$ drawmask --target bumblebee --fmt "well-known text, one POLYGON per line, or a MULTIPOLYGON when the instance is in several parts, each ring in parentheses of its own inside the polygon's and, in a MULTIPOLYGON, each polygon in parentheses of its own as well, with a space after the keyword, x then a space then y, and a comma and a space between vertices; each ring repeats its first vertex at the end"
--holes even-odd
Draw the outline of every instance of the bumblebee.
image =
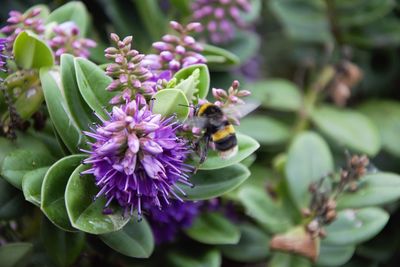
MULTIPOLYGON (((223 110, 218 106, 211 103, 206 103, 195 107, 194 112, 195 119, 201 122, 200 125, 204 132, 201 139, 195 143, 195 149, 198 153, 200 157, 200 164, 202 164, 206 159, 209 146, 211 142, 213 143, 216 151, 218 151, 220 157, 224 159, 228 159, 236 154, 238 150, 238 144, 234 127, 228 120, 223 110)), ((200 126, 198 122, 197 127, 200 126)))

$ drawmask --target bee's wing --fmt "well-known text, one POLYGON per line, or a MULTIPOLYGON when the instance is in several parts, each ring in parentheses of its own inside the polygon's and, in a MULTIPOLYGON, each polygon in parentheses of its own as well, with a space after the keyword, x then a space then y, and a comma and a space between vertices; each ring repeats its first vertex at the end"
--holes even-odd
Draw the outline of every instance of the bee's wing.
POLYGON ((207 122, 207 118, 203 117, 194 116, 194 117, 189 118, 185 120, 183 124, 186 125, 190 126, 188 127, 204 128, 206 126, 207 122))
POLYGON ((246 103, 242 104, 240 104, 230 107, 223 108, 223 111, 225 115, 229 118, 234 118, 239 119, 247 115, 256 109, 260 106, 260 102, 257 102, 256 100, 252 100, 250 101, 246 101, 246 103))

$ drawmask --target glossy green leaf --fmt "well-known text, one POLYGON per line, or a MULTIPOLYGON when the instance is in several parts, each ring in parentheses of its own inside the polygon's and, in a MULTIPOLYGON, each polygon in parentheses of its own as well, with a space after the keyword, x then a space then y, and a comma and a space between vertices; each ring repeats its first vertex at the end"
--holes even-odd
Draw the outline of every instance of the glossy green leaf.
POLYGON ((260 101, 263 107, 281 111, 297 111, 301 108, 303 104, 302 96, 299 89, 296 85, 289 81, 280 79, 271 79, 271 80, 255 82, 246 86, 252 91, 252 97, 260 101))
POLYGON ((186 251, 175 251, 168 253, 167 257, 169 262, 167 266, 172 267, 189 267, 187 266, 194 267, 220 267, 222 259, 220 254, 218 250, 208 250, 206 251, 191 251, 190 253, 186 251))
POLYGON ((372 207, 370 208, 365 208, 358 210, 344 210, 339 212, 336 220, 331 224, 326 227, 327 236, 324 240, 325 243, 331 245, 341 245, 339 246, 354 245, 363 242, 373 237, 383 229, 389 218, 389 214, 381 209, 372 207))
POLYGON ((1 171, 1 175, 10 183, 14 186, 20 189, 22 188, 22 180, 25 174, 28 172, 42 167, 51 165, 55 159, 49 154, 47 150, 41 151, 31 151, 19 149, 11 153, 5 157, 1 171))
POLYGON ((245 208, 247 215, 252 218, 260 225, 269 232, 274 233, 279 233, 287 231, 292 225, 290 218, 285 212, 281 205, 276 202, 269 196, 267 191, 263 188, 246 186, 240 189, 238 193, 238 197, 242 204, 245 208))
POLYGON ((112 214, 103 214, 103 210, 107 200, 103 196, 94 200, 94 199, 99 190, 95 184, 94 177, 88 175, 80 176, 81 172, 88 169, 90 167, 83 165, 79 165, 74 171, 70 177, 69 181, 68 181, 65 193, 65 202, 69 218, 73 227, 82 231, 93 234, 104 234, 117 231, 121 229, 128 223, 130 218, 127 216, 123 217, 122 213, 116 212, 112 214))
POLYGON ((333 161, 331 153, 328 146, 320 136, 311 132, 307 132, 299 135, 295 138, 289 149, 287 161, 285 168, 287 182, 289 191, 294 202, 300 208, 307 207, 310 200, 310 194, 308 194, 308 189, 310 184, 320 179, 333 171, 333 161))
POLYGON ((377 129, 370 119, 362 114, 355 111, 345 110, 341 110, 333 107, 323 106, 313 111, 312 116, 312 120, 323 133, 338 144, 350 149, 365 153, 369 155, 374 155, 378 153, 381 147, 379 133, 377 129))
POLYGON ((60 74, 58 69, 41 69, 40 74, 43 89, 48 110, 54 126, 62 140, 70 152, 79 153, 79 147, 85 147, 87 143, 87 138, 82 134, 81 130, 69 112, 67 105, 63 96, 63 91, 60 74))
POLYGON ((241 234, 240 239, 238 243, 233 245, 226 245, 220 246, 223 256, 229 259, 240 262, 260 262, 266 259, 270 252, 268 245, 270 241, 270 237, 258 228, 250 224, 243 224, 239 226, 241 234))
MULTIPOLYGON (((200 98, 205 98, 208 94, 209 89, 210 85, 210 76, 209 71, 207 65, 203 64, 197 64, 184 68, 183 68, 177 72, 174 76, 177 80, 177 84, 178 84, 183 80, 187 79, 188 78, 197 70, 199 71, 198 78, 197 91, 195 95, 200 98)), ((188 95, 186 95, 188 98, 189 99, 188 95)))
POLYGON ((36 82, 30 85, 27 81, 26 87, 23 89, 24 91, 16 100, 14 106, 20 117, 24 120, 30 119, 32 115, 38 111, 42 105, 44 100, 44 96, 43 91, 40 85, 40 82, 36 82))
POLYGON ((195 186, 191 187, 184 185, 179 185, 182 190, 186 193, 187 199, 194 200, 200 200, 209 199, 220 196, 233 190, 246 180, 250 175, 249 169, 240 164, 236 164, 221 169, 209 171, 198 171, 195 175, 190 178, 190 182, 195 186))
POLYGON ((20 191, 15 188, 9 184, 0 176, 0 220, 10 220, 15 218, 24 212, 24 204, 26 203, 20 191))
POLYGON ((139 220, 136 218, 132 218, 121 230, 114 232, 106 234, 100 236, 103 242, 116 251, 126 256, 136 258, 148 258, 152 253, 154 249, 154 240, 151 228, 146 220, 137 221, 139 220))
POLYGON ((266 116, 256 115, 251 115, 240 120, 240 125, 236 127, 238 131, 249 136, 253 138, 263 145, 275 145, 284 143, 289 141, 290 135, 290 131, 289 127, 277 120, 266 116))
POLYGON ((71 115, 76 122, 80 129, 87 130, 89 126, 97 120, 92 111, 83 98, 79 90, 78 84, 76 78, 76 74, 74 62, 74 56, 67 54, 63 54, 61 57, 61 78, 63 87, 63 91, 66 103, 69 111, 71 115))
POLYGON ((307 259, 303 257, 277 252, 278 253, 274 253, 274 254, 269 262, 269 263, 268 267, 312 267, 311 262, 307 259))
POLYGON ((58 266, 63 267, 71 266, 77 259, 81 253, 85 245, 85 234, 81 232, 72 233, 61 230, 44 218, 43 218, 41 226, 41 234, 44 246, 48 254, 51 258, 58 266))
POLYGON ((387 100, 371 100, 358 107, 358 110, 371 119, 376 126, 380 134, 380 138, 383 148, 387 151, 396 156, 400 157, 400 142, 398 142, 398 135, 400 127, 400 105, 398 102, 387 100))
POLYGON ((49 16, 46 21, 46 23, 55 22, 59 23, 59 24, 70 21, 74 22, 78 27, 82 36, 86 36, 87 32, 89 28, 90 19, 89 15, 85 6, 82 2, 76 1, 72 1, 54 10, 49 16))
POLYGON ((16 39, 13 46, 13 53, 15 60, 16 64, 20 67, 26 69, 38 69, 42 67, 51 67, 54 63, 53 53, 47 44, 42 40, 32 33, 27 31, 19 34, 16 39))
POLYGON ((186 234, 193 239, 201 243, 213 245, 234 244, 238 243, 240 236, 240 232, 238 228, 231 222, 220 213, 213 212, 206 212, 197 217, 193 222, 190 228, 185 230, 186 234))
POLYGON ((52 165, 46 174, 42 184, 41 192, 42 196, 41 208, 43 212, 51 222, 62 229, 68 231, 75 231, 75 229, 71 226, 66 209, 64 196, 67 183, 70 176, 75 169, 85 157, 85 155, 76 154, 78 155, 73 155, 62 158, 52 165))
POLYGON ((189 114, 190 110, 189 106, 189 102, 185 95, 181 90, 177 89, 164 89, 160 91, 153 95, 154 101, 153 109, 153 113, 160 114, 164 117, 169 117, 176 114, 178 118, 182 120, 186 119, 189 114))
POLYGON ((362 178, 358 186, 357 191, 353 192, 346 192, 339 197, 338 202, 338 208, 342 209, 345 208, 359 208, 371 206, 381 205, 395 201, 400 198, 400 176, 396 174, 392 173, 372 173, 374 174, 369 174, 362 178))
MULTIPOLYGON (((240 162, 249 156, 257 150, 260 146, 257 141, 250 137, 246 135, 240 133, 236 133, 237 140, 238 144, 238 150, 237 154, 227 159, 223 159, 219 156, 217 151, 209 151, 207 157, 206 161, 201 165, 199 167, 200 170, 208 170, 224 168, 229 166, 240 162)), ((193 164, 196 165, 195 161, 193 164)))
POLYGON ((320 250, 320 254, 317 260, 318 267, 319 266, 327 266, 325 267, 333 266, 331 267, 337 266, 341 266, 350 260, 353 255, 355 250, 355 246, 338 246, 326 245, 324 241, 322 241, 321 244, 320 250))
POLYGON ((11 243, 4 245, 0 247, 0 252, 1 266, 4 267, 22 267, 27 266, 33 250, 33 245, 30 243, 25 243, 21 242, 19 243, 11 243))
POLYGON ((204 49, 202 52, 203 56, 207 59, 207 66, 212 70, 225 70, 225 69, 234 67, 240 64, 240 60, 239 57, 229 51, 219 47, 207 44, 203 45, 204 49))
POLYGON ((44 178, 46 173, 49 168, 50 167, 43 167, 38 169, 37 169, 30 171, 29 171, 23 176, 22 183, 22 189, 26 200, 40 207, 41 199, 41 189, 44 178))
POLYGON ((109 106, 109 102, 115 94, 106 90, 107 86, 111 83, 112 79, 108 76, 105 73, 102 69, 92 62, 88 60, 81 58, 75 58, 75 65, 76 77, 79 89, 82 96, 86 102, 90 107, 93 110, 105 119, 109 118, 104 109, 104 108, 109 106))

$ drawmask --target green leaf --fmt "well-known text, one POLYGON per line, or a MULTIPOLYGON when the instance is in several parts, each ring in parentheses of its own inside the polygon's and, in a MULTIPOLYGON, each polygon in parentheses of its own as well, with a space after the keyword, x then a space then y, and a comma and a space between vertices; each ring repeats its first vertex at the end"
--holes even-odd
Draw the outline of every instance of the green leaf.
MULTIPOLYGON (((257 150, 260 146, 257 141, 250 137, 246 135, 240 133, 236 133, 237 140, 238 144, 238 151, 236 155, 231 157, 227 159, 223 159, 219 156, 217 151, 209 151, 207 157, 206 161, 201 165, 199 167, 200 170, 210 170, 223 168, 240 162, 249 156, 257 150)), ((197 163, 192 163, 195 164, 197 163)))
POLYGON ((320 253, 319 258, 318 258, 316 263, 320 266, 327 266, 325 267, 333 266, 331 267, 337 266, 341 266, 350 260, 353 255, 355 250, 355 246, 338 246, 326 245, 324 241, 321 242, 320 253))
POLYGON ((130 218, 116 212, 112 214, 103 214, 103 210, 107 200, 103 197, 93 200, 99 190, 95 184, 94 177, 88 175, 80 176, 81 172, 86 170, 90 167, 84 165, 80 165, 73 172, 67 184, 65 195, 65 202, 69 218, 73 227, 82 231, 93 234, 103 234, 118 231, 128 223, 130 218))
POLYGON ((239 190, 238 197, 242 204, 245 208, 247 215, 252 218, 260 225, 269 232, 274 233, 280 233, 289 230, 292 225, 290 219, 285 212, 281 205, 273 201, 266 190, 262 188, 246 186, 239 190))
POLYGON ((274 253, 274 254, 269 262, 269 263, 268 267, 311 267, 311 262, 305 258, 298 256, 277 252, 279 253, 274 253))
POLYGON ((236 31, 236 37, 223 47, 240 58, 239 59, 241 63, 245 63, 249 61, 253 57, 257 54, 260 46, 260 40, 259 36, 255 33, 250 31, 236 31))
POLYGON ((241 231, 240 239, 238 243, 233 245, 226 245, 220 246, 223 256, 231 260, 242 262, 260 262, 266 259, 269 255, 269 247, 270 237, 258 228, 250 224, 241 224, 240 227, 240 233, 241 231))
POLYGON ((116 251, 126 256, 136 258, 148 258, 152 253, 154 249, 154 240, 151 228, 146 220, 137 221, 139 220, 136 218, 132 218, 121 230, 114 232, 106 234, 100 236, 103 242, 116 251))
POLYGON ((77 259, 81 253, 85 245, 85 234, 81 232, 74 233, 62 231, 47 220, 43 218, 41 226, 41 234, 45 249, 47 250, 48 254, 51 258, 58 266, 63 267, 71 266, 77 259))
POLYGON ((346 192, 338 198, 338 209, 349 208, 359 208, 371 206, 382 205, 395 201, 400 198, 400 176, 396 174, 392 173, 375 173, 373 174, 369 174, 362 178, 359 184, 357 191, 353 192, 346 192))
POLYGON ((311 197, 308 192, 308 188, 311 183, 316 181, 333 171, 333 161, 331 153, 328 146, 320 136, 311 132, 307 132, 299 135, 295 138, 289 149, 287 162, 285 168, 287 182, 289 191, 291 195, 292 199, 299 209, 307 207, 311 197))
POLYGON ((176 89, 164 89, 160 91, 153 95, 154 101, 153 109, 153 113, 160 114, 164 117, 169 117, 176 114, 179 119, 183 120, 188 117, 190 111, 189 106, 189 102, 182 90, 176 89))
POLYGON ((30 171, 35 170, 42 167, 51 165, 54 161, 54 158, 49 154, 47 150, 39 151, 29 151, 21 149, 18 149, 8 155, 4 160, 3 165, 1 171, 1 175, 10 183, 17 188, 22 189, 22 180, 25 174, 30 171))
POLYGON ((88 130, 89 125, 99 120, 93 115, 93 112, 87 104, 80 93, 76 78, 76 74, 74 62, 74 56, 67 54, 63 54, 61 57, 61 77, 63 88, 64 97, 70 113, 73 118, 76 122, 80 129, 88 130))
POLYGON ((47 44, 34 34, 28 31, 24 31, 19 34, 16 39, 13 46, 13 53, 16 64, 20 67, 26 69, 38 69, 44 67, 49 67, 54 65, 54 61, 53 54, 51 50, 47 44))
POLYGON ((191 227, 185 230, 186 234, 193 239, 201 243, 213 245, 234 244, 238 243, 240 238, 240 232, 238 228, 221 214, 214 212, 208 212, 202 214, 195 219, 191 227))
POLYGON ((81 36, 86 36, 87 32, 89 29, 90 22, 90 18, 87 10, 85 6, 82 2, 76 1, 72 1, 54 10, 49 16, 46 21, 46 25, 51 22, 56 22, 59 24, 70 21, 74 22, 78 27, 80 31, 81 36))
POLYGON ((200 200, 209 199, 220 196, 235 189, 242 183, 250 176, 250 172, 247 168, 240 164, 236 164, 221 169, 209 171, 200 171, 190 178, 190 182, 195 186, 191 187, 184 185, 179 185, 182 190, 186 193, 187 199, 192 200, 200 200))
POLYGON ((336 143, 349 148, 372 156, 377 154, 380 149, 380 140, 379 133, 377 129, 370 119, 362 114, 355 111, 345 110, 340 110, 333 107, 323 106, 313 111, 312 116, 312 120, 321 131, 327 136, 336 142, 336 143))
POLYGON ((49 168, 50 167, 44 167, 42 168, 37 169, 30 171, 29 171, 23 176, 22 183, 22 189, 26 200, 40 207, 41 199, 41 189, 44 178, 46 173, 49 168))
POLYGON ((286 33, 291 38, 297 41, 325 43, 331 42, 333 38, 330 31, 330 27, 326 13, 326 6, 323 1, 315 0, 299 0, 295 1, 289 0, 272 0, 268 2, 269 7, 273 13, 283 25, 286 33))
POLYGON ((400 127, 400 105, 397 101, 383 100, 371 100, 358 107, 358 110, 361 112, 374 122, 380 134, 380 138, 383 148, 390 153, 396 156, 400 157, 400 142, 398 142, 398 135, 400 127))
POLYGON ((24 204, 26 203, 22 195, 19 190, 10 185, 0 176, 0 220, 10 220, 15 218, 24 212, 24 204))
POLYGON ((11 243, 4 245, 0 247, 0 252, 1 266, 4 267, 20 267, 27 266, 29 260, 31 256, 33 249, 33 245, 30 243, 24 243, 20 242, 22 243, 11 243))
POLYGON ((173 267, 220 267, 222 259, 220 254, 218 250, 196 251, 187 252, 182 250, 180 251, 173 251, 167 254, 169 264, 166 266, 173 267))
POLYGON ((389 214, 381 209, 373 207, 369 208, 365 208, 358 210, 343 210, 339 212, 336 220, 331 224, 326 227, 327 237, 323 240, 326 244, 339 246, 354 245, 364 242, 373 237, 381 231, 386 224, 389 218, 389 214))
POLYGON ((31 7, 24 12, 24 14, 27 14, 34 9, 40 8, 40 14, 37 16, 42 19, 46 19, 50 13, 50 11, 48 7, 46 5, 42 4, 38 4, 31 7))
MULTIPOLYGON (((197 69, 199 73, 197 78, 199 83, 195 85, 197 90, 196 95, 198 98, 202 98, 202 99, 207 97, 210 85, 210 76, 209 71, 207 65, 203 64, 196 64, 185 68, 183 68, 177 72, 174 76, 177 80, 178 86, 177 84, 177 88, 179 88, 179 83, 183 80, 187 79, 191 76, 192 76, 197 69)), ((192 98, 190 94, 190 96, 186 94, 187 97, 190 101, 192 98)))
POLYGON ((359 0, 348 1, 344 0, 340 0, 335 3, 336 9, 337 7, 338 21, 339 25, 343 27, 360 26, 375 22, 377 20, 385 17, 388 13, 392 11, 395 6, 395 2, 391 0, 371 0, 367 1, 359 0), (358 12, 354 12, 355 9, 358 12))
POLYGON ((67 105, 63 96, 63 87, 62 89, 60 74, 58 69, 41 69, 40 74, 43 89, 48 110, 54 126, 62 140, 70 152, 75 153, 79 153, 79 147, 87 147, 87 138, 82 134, 81 130, 69 112, 67 105))
POLYGON ((64 195, 65 195, 66 186, 71 175, 76 168, 87 155, 77 154, 62 158, 52 165, 46 174, 42 184, 41 193, 42 191, 42 196, 41 209, 50 221, 60 228, 66 231, 77 231, 72 226, 69 220, 66 208, 64 195))
POLYGON ((203 57, 204 55, 207 60, 207 66, 212 70, 224 70, 230 68, 232 68, 240 64, 240 60, 239 57, 229 51, 222 48, 207 44, 203 44, 204 50, 202 51, 203 57))
POLYGON ((260 101, 263 107, 281 111, 297 111, 301 108, 303 104, 302 96, 299 89, 296 85, 289 81, 280 79, 272 79, 267 81, 261 81, 250 84, 246 87, 251 88, 252 97, 260 101))
POLYGON ((153 40, 159 39, 166 31, 166 26, 168 23, 166 17, 160 8, 158 1, 156 0, 137 1, 133 0, 133 2, 137 9, 143 23, 147 31, 151 36, 153 40), (155 28, 154 25, 159 25, 155 28))
POLYGON ((244 134, 248 135, 256 140, 263 145, 273 145, 285 143, 289 141, 290 135, 290 131, 289 127, 277 120, 266 116, 256 115, 251 115, 240 120, 240 125, 236 127, 238 131, 244 134))
POLYGON ((81 58, 75 58, 75 65, 76 77, 79 89, 82 96, 86 102, 90 107, 94 111, 105 119, 109 118, 104 109, 104 108, 109 106, 109 102, 113 96, 117 94, 114 92, 110 92, 106 90, 107 86, 111 83, 112 79, 108 76, 105 73, 102 69, 92 62, 88 60, 81 58))

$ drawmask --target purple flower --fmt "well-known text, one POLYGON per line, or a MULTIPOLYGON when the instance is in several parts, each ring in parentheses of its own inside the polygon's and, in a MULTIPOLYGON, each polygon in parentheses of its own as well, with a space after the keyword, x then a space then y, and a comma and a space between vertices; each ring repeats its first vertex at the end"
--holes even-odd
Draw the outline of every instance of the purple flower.
POLYGON ((114 106, 109 120, 105 121, 91 132, 84 132, 88 136, 96 140, 91 144, 91 151, 83 151, 89 153, 90 157, 85 160, 84 164, 91 164, 93 167, 82 173, 95 175, 96 185, 101 189, 95 197, 104 196, 108 199, 106 207, 114 200, 127 212, 133 213, 135 208, 140 216, 142 212, 142 205, 147 208, 154 207, 161 209, 170 203, 170 195, 181 201, 183 200, 173 191, 179 189, 177 182, 189 185, 187 172, 193 172, 193 167, 184 163, 187 156, 190 152, 188 143, 176 135, 176 130, 180 128, 180 124, 172 117, 164 119, 158 114, 153 114, 151 110, 146 103, 143 96, 137 95, 135 101, 128 102, 120 107, 114 106))
POLYGON ((161 210, 157 208, 151 207, 148 210, 148 214, 147 218, 149 222, 151 227, 157 244, 165 243, 174 241, 174 240, 181 229, 189 228, 199 213, 199 209, 201 204, 200 202, 181 202, 177 200, 170 200, 171 203, 163 209, 161 210))
POLYGON ((55 53, 56 60, 58 63, 62 54, 67 53, 84 58, 88 58, 90 55, 89 49, 94 47, 97 45, 96 42, 90 39, 80 37, 80 31, 76 24, 70 21, 71 22, 66 22, 56 26, 52 29, 55 35, 48 41, 48 43, 55 53))
POLYGON ((25 30, 29 30, 39 35, 43 34, 45 30, 44 22, 39 16, 41 12, 41 8, 35 8, 25 14, 23 14, 17 11, 10 11, 8 20, 7 18, 8 25, 7 25, 0 29, 0 32, 7 35, 8 50, 12 50, 13 44, 15 40, 19 33, 25 30))
POLYGON ((193 15, 193 19, 202 23, 205 27, 211 42, 217 44, 225 43, 231 40, 235 37, 235 32, 236 28, 244 28, 248 25, 242 18, 242 12, 250 12, 251 6, 249 0, 194 0, 192 5, 193 15))
MULTIPOLYGON (((5 54, 7 47, 7 40, 4 38, 0 38, 0 71, 5 72, 7 71, 5 67, 7 58, 9 57, 5 55, 5 54)), ((0 79, 1 81, 1 77, 0 79)))
POLYGON ((105 50, 105 57, 115 62, 108 65, 106 69, 106 74, 112 78, 113 78, 113 82, 107 87, 107 90, 112 91, 121 91, 121 93, 119 94, 110 101, 111 104, 119 104, 127 99, 130 99, 138 93, 142 95, 152 95, 155 91, 155 86, 156 80, 153 79, 153 75, 144 65, 142 60, 145 56, 132 48, 132 36, 125 37, 122 41, 119 36, 113 33, 110 38, 115 42, 116 47, 110 47, 105 50))
POLYGON ((202 63, 206 63, 206 58, 199 53, 203 51, 203 48, 190 34, 194 32, 198 32, 202 30, 201 24, 194 22, 189 24, 185 27, 177 22, 171 20, 170 24, 172 29, 176 31, 178 35, 168 34, 163 36, 161 41, 153 43, 153 47, 157 52, 157 54, 151 54, 146 56, 143 61, 144 65, 156 73, 168 70, 174 73, 183 68, 192 65, 202 63))

